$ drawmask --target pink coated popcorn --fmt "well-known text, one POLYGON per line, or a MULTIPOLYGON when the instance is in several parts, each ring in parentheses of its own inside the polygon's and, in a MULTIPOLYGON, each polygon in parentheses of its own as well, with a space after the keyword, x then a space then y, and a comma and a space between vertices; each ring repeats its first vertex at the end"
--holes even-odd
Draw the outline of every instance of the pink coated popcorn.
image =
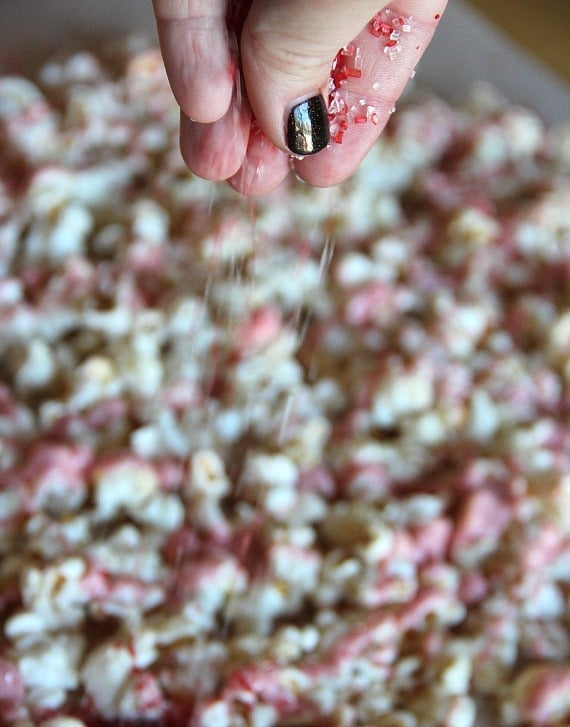
POLYGON ((458 559, 471 558, 470 553, 474 550, 492 548, 497 539, 501 536, 509 523, 511 517, 509 508, 503 503, 490 491, 481 488, 469 496, 459 517, 451 545, 453 556, 458 559))
MULTIPOLYGON (((459 108, 426 93, 406 100, 353 178, 337 188, 318 191, 292 178, 275 194, 246 204, 228 188, 201 181, 187 170, 179 154, 178 113, 157 49, 131 38, 99 59, 84 52, 47 63, 36 82, 0 79, 0 85, 0 195, 0 724, 81 727, 122 724, 175 727, 284 727, 291 724, 397 727, 513 727, 566 724, 569 714, 567 607, 570 558, 570 367, 566 233, 569 169, 565 129, 548 129, 533 112, 511 107, 494 92, 478 89, 459 108)), ((360 47, 349 43, 336 57, 328 91, 333 145, 361 125, 378 123, 374 101, 352 93, 371 65, 360 47)), ((391 63, 411 37, 412 19, 385 8, 370 23, 371 40, 391 63)))
POLYGON ((570 713, 570 671, 567 665, 552 665, 538 664, 526 668, 512 686, 512 695, 516 718, 539 725, 553 724, 556 720, 564 720, 570 713))
POLYGON ((24 685, 21 677, 15 664, 3 658, 0 663, 0 706, 5 707, 9 706, 14 707, 22 702, 24 698, 24 685))

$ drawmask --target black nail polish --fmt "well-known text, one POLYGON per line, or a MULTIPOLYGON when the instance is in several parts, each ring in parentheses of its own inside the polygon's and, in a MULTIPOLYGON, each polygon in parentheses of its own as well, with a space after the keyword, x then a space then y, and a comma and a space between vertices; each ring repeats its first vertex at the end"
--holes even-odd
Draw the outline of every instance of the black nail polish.
POLYGON ((287 125, 287 146, 293 154, 303 156, 317 153, 326 147, 329 141, 329 124, 327 110, 323 95, 317 95, 294 106, 289 115, 287 125))

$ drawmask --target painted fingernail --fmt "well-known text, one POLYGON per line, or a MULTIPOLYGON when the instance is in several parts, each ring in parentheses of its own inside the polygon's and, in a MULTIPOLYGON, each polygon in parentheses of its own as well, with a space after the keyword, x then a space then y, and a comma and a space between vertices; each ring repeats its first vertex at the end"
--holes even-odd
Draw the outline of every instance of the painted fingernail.
POLYGON ((314 154, 325 148, 329 141, 329 125, 326 105, 322 95, 316 95, 294 106, 289 115, 287 123, 287 146, 293 154, 302 156, 314 154))

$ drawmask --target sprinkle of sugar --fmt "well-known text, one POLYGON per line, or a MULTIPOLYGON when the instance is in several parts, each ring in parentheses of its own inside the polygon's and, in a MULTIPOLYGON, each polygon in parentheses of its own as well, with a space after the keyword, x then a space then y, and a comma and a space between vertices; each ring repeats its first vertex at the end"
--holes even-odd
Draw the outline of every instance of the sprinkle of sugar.
POLYGON ((411 32, 413 25, 413 17, 405 18, 387 6, 377 13, 372 20, 369 27, 371 34, 380 39, 384 46, 384 52, 392 61, 401 51, 403 34, 411 32))
MULTIPOLYGON (((340 50, 333 62, 330 74, 328 108, 331 141, 338 144, 342 143, 346 131, 352 125, 361 125, 366 123, 379 124, 379 116, 375 107, 363 99, 359 99, 359 106, 369 105, 366 115, 357 112, 350 103, 347 85, 351 79, 358 79, 362 77, 363 61, 362 48, 353 43, 349 43, 340 50)), ((384 53, 393 61, 401 51, 403 34, 411 32, 414 18, 402 16, 391 8, 384 8, 374 16, 369 25, 370 33, 379 40, 384 53)), ((382 84, 377 80, 372 85, 373 91, 378 91, 382 84)))

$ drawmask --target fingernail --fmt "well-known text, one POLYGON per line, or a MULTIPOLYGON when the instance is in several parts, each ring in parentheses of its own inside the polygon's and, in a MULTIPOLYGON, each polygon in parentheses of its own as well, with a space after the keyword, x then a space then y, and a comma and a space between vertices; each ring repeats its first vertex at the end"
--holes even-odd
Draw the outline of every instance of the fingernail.
POLYGON ((322 95, 316 95, 294 106, 289 115, 287 123, 287 146, 293 154, 302 156, 314 154, 325 148, 329 141, 329 123, 326 105, 322 95))

